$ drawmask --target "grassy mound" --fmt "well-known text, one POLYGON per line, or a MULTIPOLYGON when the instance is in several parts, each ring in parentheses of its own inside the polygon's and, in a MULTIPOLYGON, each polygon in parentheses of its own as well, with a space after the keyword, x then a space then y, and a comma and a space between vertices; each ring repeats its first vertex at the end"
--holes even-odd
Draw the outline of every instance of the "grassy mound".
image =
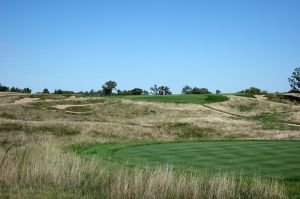
POLYGON ((221 95, 215 95, 211 94, 213 95, 176 95, 156 96, 118 96, 118 97, 126 99, 141 101, 156 102, 172 103, 197 104, 205 104, 219 102, 227 101, 229 99, 227 96, 221 95))

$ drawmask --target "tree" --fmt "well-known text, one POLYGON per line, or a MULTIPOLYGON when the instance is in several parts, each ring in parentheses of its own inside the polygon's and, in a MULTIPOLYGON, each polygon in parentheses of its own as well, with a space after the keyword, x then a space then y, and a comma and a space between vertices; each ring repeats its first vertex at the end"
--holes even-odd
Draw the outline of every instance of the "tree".
POLYGON ((7 87, 3 85, 0 83, 0 92, 5 92, 9 91, 9 87, 7 87))
POLYGON ((300 93, 300 67, 296 68, 295 68, 292 74, 292 76, 288 79, 290 84, 291 90, 290 92, 293 92, 300 93))
POLYGON ((240 93, 244 93, 255 94, 253 95, 257 94, 261 94, 261 92, 262 94, 261 89, 255 87, 251 87, 248 89, 246 89, 239 92, 240 93))
MULTIPOLYGON (((154 86, 150 88, 151 92, 151 94, 156 95, 171 95, 172 93, 169 87, 165 86, 159 86, 159 87, 155 84, 154 86)), ((147 93, 148 95, 148 92, 147 93)))
POLYGON ((222 92, 220 90, 216 90, 216 94, 220 94, 222 92))
POLYGON ((158 94, 161 95, 172 95, 172 93, 169 87, 165 86, 162 86, 158 87, 158 94))
POLYGON ((63 94, 63 91, 60 89, 56 90, 55 88, 54 94, 63 94))
POLYGON ((211 94, 211 92, 206 88, 200 88, 194 87, 191 92, 193 94, 211 94))
POLYGON ((143 91, 143 90, 139 88, 135 88, 131 90, 132 95, 142 95, 143 91))
POLYGON ((191 94, 192 92, 192 87, 188 86, 190 85, 185 85, 187 86, 184 86, 182 90, 182 94, 191 94))
POLYGON ((46 88, 45 88, 42 93, 47 94, 49 94, 50 93, 48 89, 46 88))
POLYGON ((94 95, 95 93, 95 92, 92 88, 89 92, 89 95, 94 95))
POLYGON ((157 87, 156 83, 154 86, 150 88, 151 92, 151 94, 155 95, 159 95, 158 85, 157 87))
POLYGON ((31 89, 29 88, 25 88, 21 91, 24 93, 29 93, 30 94, 31 93, 31 89))
POLYGON ((16 87, 13 87, 9 90, 12 92, 21 92, 22 90, 16 87))
POLYGON ((110 81, 106 82, 103 86, 102 84, 102 91, 104 95, 111 95, 113 90, 115 90, 117 86, 117 83, 114 81, 110 81))
POLYGON ((147 90, 143 90, 142 96, 143 95, 149 95, 149 92, 147 90))

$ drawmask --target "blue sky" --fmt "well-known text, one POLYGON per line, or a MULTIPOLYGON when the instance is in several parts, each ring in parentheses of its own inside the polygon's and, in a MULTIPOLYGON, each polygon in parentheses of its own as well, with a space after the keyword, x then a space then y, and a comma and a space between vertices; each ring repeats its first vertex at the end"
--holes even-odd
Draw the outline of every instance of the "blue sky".
POLYGON ((208 0, 204 1, 198 0, 138 0, 134 1, 130 0, 64 0, 34 1, 0 0, 0 83, 10 86, 29 87, 38 92, 44 88, 52 90, 58 88, 77 91, 81 90, 100 89, 102 84, 108 80, 114 80, 118 82, 118 89, 128 89, 139 87, 148 90, 153 84, 168 85, 174 93, 179 93, 184 85, 206 87, 213 91, 219 89, 225 92, 234 92, 252 86, 256 86, 269 91, 287 91, 289 87, 287 79, 291 74, 294 68, 300 66, 300 0, 253 0, 249 1, 235 0, 208 0))

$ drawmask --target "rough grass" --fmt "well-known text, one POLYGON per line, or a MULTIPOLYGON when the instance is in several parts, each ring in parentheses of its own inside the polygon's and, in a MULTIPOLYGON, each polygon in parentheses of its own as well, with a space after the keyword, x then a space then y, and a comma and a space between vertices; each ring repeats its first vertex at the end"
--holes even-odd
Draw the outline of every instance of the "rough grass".
POLYGON ((299 105, 300 103, 300 97, 295 96, 286 94, 287 95, 279 94, 273 93, 275 94, 268 94, 264 95, 266 96, 268 100, 275 102, 290 104, 294 104, 299 105))
MULTIPOLYGON (((151 168, 127 167, 122 164, 115 164, 102 158, 90 156, 79 156, 64 149, 65 146, 74 144, 85 145, 116 142, 138 142, 142 140, 159 142, 175 140, 250 139, 299 139, 299 129, 288 129, 264 128, 261 121, 250 117, 266 113, 270 114, 274 113, 287 112, 288 114, 282 116, 283 121, 287 120, 290 114, 296 114, 299 109, 293 106, 265 101, 258 101, 256 106, 244 111, 239 110, 239 105, 252 103, 255 99, 230 96, 230 100, 205 105, 195 104, 192 98, 203 98, 203 96, 189 96, 191 101, 180 103, 174 103, 174 99, 168 100, 164 103, 149 102, 145 101, 120 99, 115 97, 97 98, 92 97, 84 98, 74 98, 49 95, 43 95, 43 101, 19 105, 0 106, 0 168, 2 172, 0 176, 0 194, 14 198, 29 198, 42 196, 48 198, 59 196, 69 198, 160 198, 164 197, 181 198, 248 198, 286 198, 284 189, 288 188, 289 195, 299 195, 299 187, 292 182, 282 184, 281 181, 266 179, 262 177, 246 178, 224 173, 220 174, 215 173, 211 175, 207 173, 200 175, 195 173, 179 172, 169 167, 151 168), (66 111, 55 108, 56 105, 84 105, 88 104, 92 111, 88 114, 71 114, 66 111), (240 118, 234 117, 225 112, 244 115, 240 118), (216 110, 208 108, 214 106, 216 110), (163 181, 170 178, 168 182, 163 181)), ((14 102, 13 98, 5 97, 5 102, 14 102)), ((295 115, 291 121, 297 121, 297 115, 295 115)))
POLYGON ((77 135, 81 132, 77 131, 79 130, 73 129, 63 125, 47 126, 30 126, 22 124, 10 123, 2 123, 0 126, 0 133, 23 133, 23 132, 28 134, 39 133, 50 133, 56 136, 70 136, 77 135))
POLYGON ((68 107, 65 109, 63 110, 74 112, 86 112, 94 110, 89 106, 70 106, 72 107, 68 107))

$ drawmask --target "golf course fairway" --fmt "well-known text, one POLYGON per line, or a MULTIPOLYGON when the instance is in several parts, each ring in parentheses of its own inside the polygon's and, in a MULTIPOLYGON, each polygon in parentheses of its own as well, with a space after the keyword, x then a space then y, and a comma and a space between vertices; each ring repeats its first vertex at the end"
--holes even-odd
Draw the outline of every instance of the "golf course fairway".
POLYGON ((241 172, 244 174, 253 174, 265 176, 276 177, 292 180, 300 180, 300 141, 208 141, 206 142, 174 142, 142 145, 123 147, 116 149, 111 153, 112 159, 116 159, 126 161, 138 165, 142 164, 153 165, 167 164, 171 165, 175 168, 184 169, 190 168, 215 172, 218 171, 241 172))

